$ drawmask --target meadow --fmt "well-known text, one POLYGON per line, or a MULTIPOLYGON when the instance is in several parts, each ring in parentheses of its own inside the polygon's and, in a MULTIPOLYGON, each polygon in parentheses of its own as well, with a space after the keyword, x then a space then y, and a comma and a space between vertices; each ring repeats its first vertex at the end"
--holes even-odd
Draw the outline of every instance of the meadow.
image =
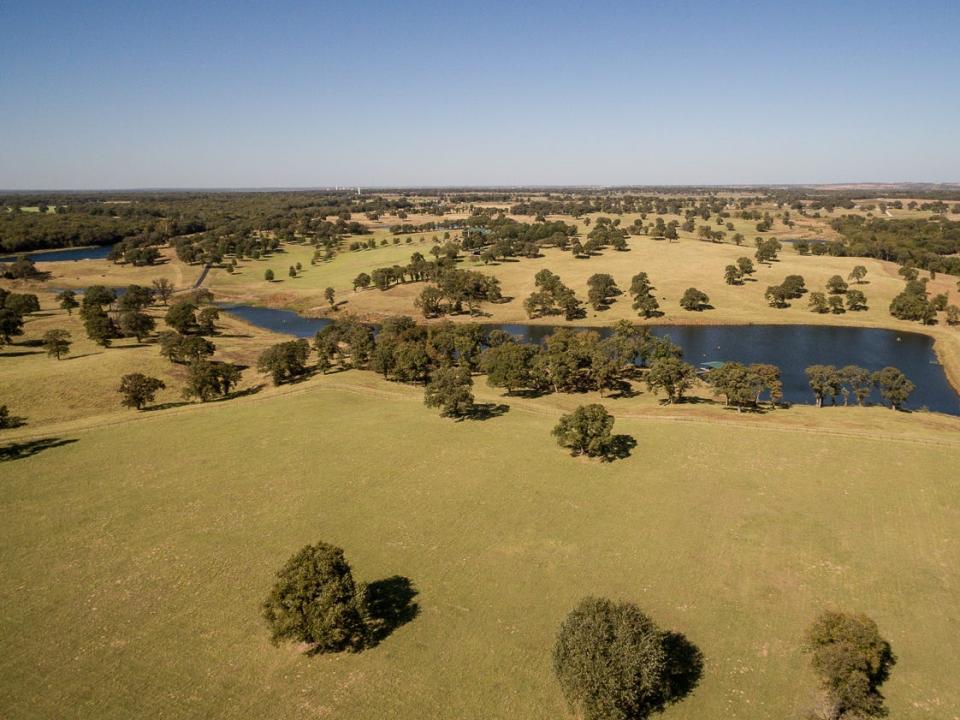
POLYGON ((549 661, 557 625, 580 596, 594 594, 635 601, 666 627, 683 633, 705 653, 706 665, 699 687, 664 717, 802 718, 816 698, 816 681, 801 650, 802 633, 817 611, 826 607, 867 612, 896 649, 898 664, 884 690, 893 718, 955 717, 960 704, 952 663, 960 636, 949 608, 957 605, 959 490, 953 469, 960 461, 955 420, 941 417, 912 436, 899 433, 917 418, 877 408, 820 411, 804 407, 761 418, 692 414, 685 421, 613 403, 617 431, 636 437, 631 457, 608 464, 570 458, 548 435, 570 397, 534 401, 500 398, 511 410, 487 421, 450 422, 421 406, 421 391, 351 370, 232 401, 130 415, 124 424, 61 426, 54 437, 32 442, 26 428, 13 433, 22 455, 4 449, 0 487, 3 621, 0 625, 0 714, 7 718, 218 717, 557 718, 566 712, 549 661), (360 580, 408 577, 417 591, 418 615, 364 653, 309 657, 296 646, 273 647, 257 610, 277 568, 298 548, 321 539, 343 546, 360 580))
MULTIPOLYGON (((423 406, 423 386, 388 383, 371 371, 336 371, 275 388, 254 366, 261 350, 286 338, 221 315, 214 358, 245 366, 237 398, 202 404, 182 400, 186 368, 161 358, 156 343, 121 339, 104 349, 87 339, 80 317, 57 308, 54 288, 143 284, 163 276, 185 291, 201 273, 165 247, 163 264, 146 268, 92 261, 44 264, 49 280, 4 282, 10 290, 39 293, 41 312, 26 316, 25 334, 0 350, 0 400, 26 423, 0 434, 0 646, 0 717, 445 718, 555 718, 568 716, 549 661, 558 624, 581 597, 592 594, 636 602, 665 628, 682 633, 702 651, 706 663, 698 687, 663 717, 803 720, 818 699, 817 681, 801 646, 805 629, 822 608, 868 613, 893 645, 898 662, 883 690, 892 718, 960 718, 960 693, 951 662, 960 649, 956 617, 960 567, 960 418, 926 412, 896 413, 881 407, 792 408, 744 414, 725 407, 699 382, 689 403, 669 406, 634 381, 634 395, 612 398, 586 393, 509 397, 475 377, 476 401, 508 407, 495 417, 454 422, 423 406), (416 615, 363 653, 311 656, 295 645, 272 646, 258 610, 276 571, 299 548, 320 539, 343 547, 358 579, 368 582, 405 578, 415 589, 416 615), (608 463, 569 457, 549 435, 560 415, 588 402, 603 402, 636 444, 627 458, 608 463), (148 412, 121 409, 116 389, 121 374, 144 372, 167 383, 148 412), (75 343, 64 361, 46 357, 38 339, 51 328, 68 329, 75 343)), ((753 231, 744 246, 703 242, 684 232, 677 243, 632 236, 626 253, 608 249, 586 260, 547 247, 540 258, 485 264, 464 257, 459 266, 497 275, 509 302, 483 305, 480 321, 558 323, 557 316, 530 321, 521 308, 538 270, 549 267, 585 301, 588 276, 607 271, 625 291, 636 272, 648 272, 665 315, 649 322, 638 318, 623 295, 604 312, 591 310, 573 326, 609 325, 622 318, 645 323, 861 325, 930 333, 953 384, 960 387, 960 331, 943 323, 928 327, 891 318, 887 306, 903 285, 895 264, 868 259, 801 256, 790 245, 740 287, 724 284, 723 267, 752 252, 753 231), (859 263, 867 267, 868 311, 838 315, 811 314, 803 297, 786 309, 769 308, 762 293, 789 274, 801 274, 812 292, 859 263), (691 285, 707 292, 715 309, 693 314, 679 308, 679 296, 691 285)), ((313 315, 418 315, 413 303, 424 283, 354 292, 354 276, 428 253, 438 232, 391 235, 388 215, 374 226, 375 249, 339 252, 331 261, 311 264, 314 247, 294 242, 260 260, 243 259, 234 273, 215 267, 204 281, 218 299, 285 307, 313 315), (325 287, 336 289, 336 311, 322 298, 325 287), (299 261, 304 269, 293 279, 286 270, 299 261)), ((763 237, 826 237, 826 223, 800 217, 790 233, 781 224, 763 237)), ((940 274, 928 286, 959 303, 955 278, 940 274)), ((149 308, 161 330, 164 307, 149 308)))

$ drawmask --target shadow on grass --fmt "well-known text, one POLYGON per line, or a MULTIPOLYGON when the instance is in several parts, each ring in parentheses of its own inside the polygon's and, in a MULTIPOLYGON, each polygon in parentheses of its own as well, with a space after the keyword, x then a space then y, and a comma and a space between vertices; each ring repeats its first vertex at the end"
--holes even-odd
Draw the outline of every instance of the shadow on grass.
POLYGON ((45 438, 42 439, 7 445, 0 447, 0 462, 6 462, 21 459, 35 455, 45 450, 71 444, 78 441, 75 439, 45 438))
POLYGON ((408 577, 395 575, 368 584, 366 590, 366 599, 370 613, 378 622, 379 627, 374 635, 373 644, 379 644, 395 630, 416 618, 420 610, 419 605, 413 600, 419 594, 408 577))
POLYGON ((470 414, 465 418, 471 420, 483 421, 502 416, 510 410, 509 405, 492 403, 478 403, 473 405, 473 409, 470 414))
POLYGON ((691 693, 698 685, 703 673, 704 665, 704 658, 698 647, 687 639, 682 633, 670 631, 665 634, 663 642, 667 657, 667 682, 666 703, 671 704, 678 702, 691 693))
POLYGON ((637 445, 636 441, 632 436, 621 434, 613 436, 611 443, 608 447, 603 459, 606 461, 612 461, 618 459, 625 459, 631 456, 631 452, 637 445))
POLYGON ((11 358, 16 357, 20 357, 32 355, 43 354, 43 351, 37 350, 30 350, 28 351, 6 352, 0 353, 3 357, 11 358))

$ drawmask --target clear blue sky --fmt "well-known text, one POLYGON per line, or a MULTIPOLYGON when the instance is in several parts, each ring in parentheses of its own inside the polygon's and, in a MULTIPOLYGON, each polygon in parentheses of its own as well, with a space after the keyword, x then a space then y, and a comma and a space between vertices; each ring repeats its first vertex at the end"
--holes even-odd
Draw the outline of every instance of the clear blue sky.
POLYGON ((350 185, 664 184, 883 181, 960 181, 960 2, 955 0, 908 2, 646 2, 485 1, 335 2, 133 2, 7 2, 0 3, 0 188, 240 187, 350 185))

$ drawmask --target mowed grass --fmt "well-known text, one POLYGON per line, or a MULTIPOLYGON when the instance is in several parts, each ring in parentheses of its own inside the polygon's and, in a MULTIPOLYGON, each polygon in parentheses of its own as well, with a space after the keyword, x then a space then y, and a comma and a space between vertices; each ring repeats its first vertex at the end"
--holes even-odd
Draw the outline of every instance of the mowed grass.
POLYGON ((867 613, 876 619, 899 659, 884 691, 895 718, 950 718, 960 714, 954 659, 960 650, 958 525, 960 448, 941 433, 942 446, 751 427, 621 417, 615 430, 633 435, 638 443, 629 459, 607 465, 570 458, 548 436, 557 412, 516 403, 504 416, 481 422, 451 423, 421 405, 421 390, 365 379, 363 388, 336 387, 350 375, 316 380, 285 396, 260 395, 232 402, 141 416, 130 423, 62 435, 63 445, 0 464, 0 607, 0 717, 376 718, 558 718, 566 713, 549 661, 557 626, 579 597, 595 594, 636 601, 666 627, 685 633, 706 654, 706 673, 693 695, 664 714, 672 718, 803 718, 817 687, 800 646, 805 627, 824 606, 867 613), (369 582, 402 574, 418 588, 419 616, 362 654, 307 657, 293 646, 271 647, 257 610, 277 568, 302 545, 322 539, 343 546, 358 578, 369 582))

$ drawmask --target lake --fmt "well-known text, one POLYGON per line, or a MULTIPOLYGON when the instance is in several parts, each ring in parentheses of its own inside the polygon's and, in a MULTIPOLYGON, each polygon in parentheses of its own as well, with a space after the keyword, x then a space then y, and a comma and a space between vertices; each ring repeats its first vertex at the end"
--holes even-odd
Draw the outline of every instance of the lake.
MULTIPOLYGON (((812 364, 830 364, 839 367, 852 364, 875 370, 888 366, 898 367, 918 386, 906 407, 915 409, 923 407, 952 415, 960 415, 960 397, 950 385, 933 349, 933 339, 925 334, 878 329, 803 325, 691 326, 662 325, 649 327, 654 335, 668 337, 683 348, 685 361, 697 366, 710 361, 733 361, 745 363, 770 363, 781 369, 785 401, 812 405, 813 397, 803 370, 812 364)), ((245 305, 223 304, 222 309, 256 326, 298 337, 311 338, 331 321, 323 318, 307 318, 291 311, 245 305)), ((523 340, 540 343, 557 328, 548 325, 494 324, 490 328, 497 327, 523 340)), ((610 328, 595 328, 603 336, 610 333, 610 328)), ((871 401, 880 402, 879 394, 875 393, 871 401)))
MULTIPOLYGON (((36 263, 47 262, 58 262, 95 259, 105 259, 112 249, 112 245, 102 245, 89 247, 52 250, 27 253, 21 253, 36 263)), ((21 255, 19 254, 0 257, 0 262, 13 262, 21 255)))

